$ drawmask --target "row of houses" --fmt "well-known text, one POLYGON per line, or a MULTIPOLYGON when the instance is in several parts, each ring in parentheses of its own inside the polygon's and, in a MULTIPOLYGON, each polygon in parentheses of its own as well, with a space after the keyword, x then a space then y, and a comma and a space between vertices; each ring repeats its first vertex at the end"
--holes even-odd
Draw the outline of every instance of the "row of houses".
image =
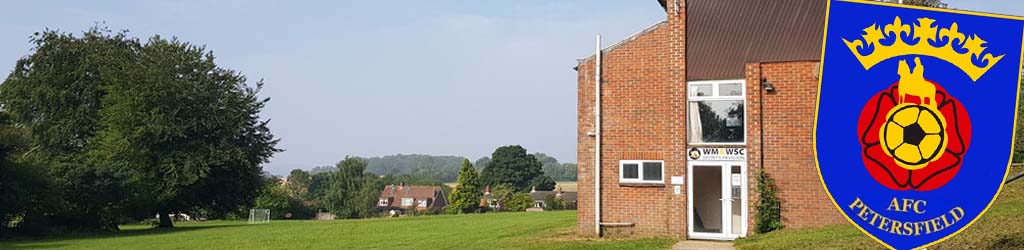
MULTIPOLYGON (((377 204, 377 208, 384 211, 394 211, 398 212, 407 211, 424 211, 443 208, 447 205, 447 195, 440 186, 387 185, 382 191, 377 204)), ((545 200, 550 196, 558 197, 567 202, 568 209, 575 209, 577 198, 577 192, 563 192, 560 186, 554 190, 548 191, 532 189, 530 195, 536 204, 528 211, 543 211, 547 204, 545 200)), ((492 198, 490 186, 487 186, 481 199, 481 205, 493 208, 498 208, 497 202, 492 198)))

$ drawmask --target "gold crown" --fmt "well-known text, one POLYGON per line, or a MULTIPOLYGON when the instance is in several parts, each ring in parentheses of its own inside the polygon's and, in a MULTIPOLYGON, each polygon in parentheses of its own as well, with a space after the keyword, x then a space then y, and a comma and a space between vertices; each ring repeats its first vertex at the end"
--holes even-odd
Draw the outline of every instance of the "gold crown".
POLYGON ((994 56, 990 53, 986 53, 985 41, 975 34, 966 35, 958 31, 957 23, 953 23, 947 28, 933 27, 934 19, 926 18, 918 18, 916 25, 903 24, 900 18, 896 17, 893 23, 884 25, 881 30, 877 24, 873 24, 865 29, 861 39, 843 40, 851 51, 866 70, 887 59, 905 55, 920 55, 931 56, 949 62, 963 71, 975 81, 983 75, 999 61, 1004 55, 994 56), (857 51, 870 46, 875 49, 867 55, 862 55, 857 51), (980 67, 973 63, 973 58, 977 58, 986 66, 980 67), (884 38, 887 42, 894 39, 891 45, 883 45, 881 42, 884 38), (912 45, 904 40, 904 35, 909 38, 909 42, 917 41, 912 45), (967 53, 961 53, 957 51, 967 49, 967 53), (938 48, 931 44, 939 44, 938 48))

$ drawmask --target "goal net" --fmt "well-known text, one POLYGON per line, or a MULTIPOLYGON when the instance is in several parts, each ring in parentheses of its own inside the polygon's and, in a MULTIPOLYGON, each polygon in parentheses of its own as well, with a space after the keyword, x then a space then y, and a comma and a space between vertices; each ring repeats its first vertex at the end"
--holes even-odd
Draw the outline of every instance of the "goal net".
POLYGON ((270 220, 270 210, 268 209, 251 209, 248 224, 257 224, 268 223, 270 220))

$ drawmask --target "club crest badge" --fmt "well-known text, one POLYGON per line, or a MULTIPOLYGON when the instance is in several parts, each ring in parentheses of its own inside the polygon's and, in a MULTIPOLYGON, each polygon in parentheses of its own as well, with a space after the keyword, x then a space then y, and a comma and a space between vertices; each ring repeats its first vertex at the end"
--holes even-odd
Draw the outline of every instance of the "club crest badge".
POLYGON ((981 217, 998 195, 1007 174, 1013 145, 1015 113, 1022 66, 1022 42, 1024 38, 1024 18, 864 1, 834 1, 829 2, 823 48, 814 137, 816 162, 822 183, 833 203, 852 224, 885 246, 898 249, 911 249, 927 247, 961 232, 981 217))

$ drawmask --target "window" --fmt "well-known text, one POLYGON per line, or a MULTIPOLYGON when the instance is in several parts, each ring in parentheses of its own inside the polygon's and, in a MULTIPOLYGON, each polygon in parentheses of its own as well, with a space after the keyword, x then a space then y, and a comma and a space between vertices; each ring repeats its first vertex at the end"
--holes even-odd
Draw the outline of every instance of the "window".
POLYGON ((620 162, 620 183, 664 183, 663 178, 664 170, 663 161, 649 160, 624 160, 620 162))
POLYGON ((402 198, 401 201, 401 206, 412 206, 413 204, 413 198, 402 198))
POLYGON ((729 80, 725 81, 695 81, 688 84, 689 98, 688 96, 687 117, 688 125, 687 129, 689 142, 701 144, 741 144, 745 142, 745 95, 744 80, 729 80))
POLYGON ((388 206, 388 200, 384 199, 379 199, 378 207, 379 206, 388 206))

